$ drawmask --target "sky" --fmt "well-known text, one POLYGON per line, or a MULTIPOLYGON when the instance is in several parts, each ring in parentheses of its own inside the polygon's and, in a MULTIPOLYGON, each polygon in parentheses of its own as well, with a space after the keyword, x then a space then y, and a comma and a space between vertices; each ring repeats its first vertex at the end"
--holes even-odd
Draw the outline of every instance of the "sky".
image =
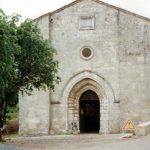
MULTIPOLYGON (((23 19, 28 18, 34 19, 46 13, 51 12, 75 0, 0 0, 0 8, 6 13, 4 14, 10 15, 14 13, 17 13, 21 15, 23 19)), ((122 8, 138 14, 146 17, 150 18, 150 0, 102 0, 102 1, 122 8)))

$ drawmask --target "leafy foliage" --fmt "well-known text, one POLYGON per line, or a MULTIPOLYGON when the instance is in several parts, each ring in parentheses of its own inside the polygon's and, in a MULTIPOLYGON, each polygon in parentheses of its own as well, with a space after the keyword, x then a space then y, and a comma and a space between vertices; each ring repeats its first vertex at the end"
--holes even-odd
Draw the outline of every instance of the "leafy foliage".
POLYGON ((8 88, 10 83, 17 77, 16 75, 15 66, 14 68, 15 60, 15 53, 16 55, 19 51, 20 50, 17 43, 17 32, 15 24, 15 20, 9 20, 9 18, 4 14, 2 10, 0 10, 0 99, 5 97, 5 92, 6 88, 8 88))
MULTIPOLYGON (((20 15, 6 16, 1 9, 0 12, 0 126, 2 126, 5 119, 6 112, 10 106, 15 106, 18 101, 18 95, 19 91, 25 92, 29 94, 34 88, 41 89, 45 89, 46 87, 50 89, 54 89, 54 85, 60 81, 60 79, 57 75, 58 63, 59 62, 54 59, 56 52, 51 46, 50 48, 49 42, 42 37, 40 31, 35 23, 28 19, 19 25, 20 15)), ((0 139, 1 141, 1 136, 0 139)))
POLYGON ((18 120, 19 107, 18 104, 15 106, 8 106, 6 112, 6 120, 7 118, 6 122, 12 120, 18 120))
POLYGON ((20 90, 25 91, 32 91, 34 87, 39 89, 40 88, 50 87, 50 88, 54 89, 54 83, 59 81, 59 79, 56 75, 57 71, 58 63, 57 61, 53 59, 56 52, 53 48, 49 48, 48 41, 44 40, 40 33, 40 32, 36 25, 31 23, 31 20, 27 20, 21 24, 18 28, 17 35, 18 33, 18 44, 19 44, 21 48, 21 52, 16 56, 16 61, 18 66, 17 79, 17 86, 22 88, 20 88, 20 90))

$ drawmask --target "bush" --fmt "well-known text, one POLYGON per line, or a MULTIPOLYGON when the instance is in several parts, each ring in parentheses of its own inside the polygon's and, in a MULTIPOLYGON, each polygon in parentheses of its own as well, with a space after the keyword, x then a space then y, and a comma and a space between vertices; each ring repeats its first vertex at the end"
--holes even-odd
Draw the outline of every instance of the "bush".
POLYGON ((19 107, 18 104, 15 106, 8 106, 6 112, 6 121, 14 120, 18 120, 19 107))

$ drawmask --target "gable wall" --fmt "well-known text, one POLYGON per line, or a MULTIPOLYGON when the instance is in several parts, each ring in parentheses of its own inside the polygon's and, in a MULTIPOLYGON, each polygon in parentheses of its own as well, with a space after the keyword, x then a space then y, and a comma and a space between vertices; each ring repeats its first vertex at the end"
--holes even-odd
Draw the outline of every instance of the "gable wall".
MULTIPOLYGON (((78 74, 84 71, 88 71, 97 74, 102 78, 107 81, 114 92, 115 100, 121 103, 111 103, 109 113, 110 115, 108 124, 109 128, 109 132, 114 133, 119 132, 125 120, 131 118, 136 125, 140 122, 150 120, 150 102, 149 86, 150 80, 149 74, 150 72, 149 66, 150 60, 149 54, 150 48, 150 22, 132 15, 107 6, 99 4, 90 0, 84 0, 78 3, 50 16, 47 15, 39 20, 39 25, 45 38, 49 38, 52 45, 58 52, 57 58, 59 61, 59 74, 62 80, 60 84, 56 86, 55 91, 43 105, 47 106, 51 106, 50 112, 47 116, 50 120, 50 124, 45 126, 48 131, 50 126, 51 130, 51 133, 62 133, 66 132, 67 128, 66 122, 67 118, 67 108, 68 102, 62 98, 63 93, 65 88, 71 79, 78 74), (94 30, 82 30, 79 28, 80 24, 80 16, 94 16, 95 24, 94 30), (88 60, 84 60, 80 55, 81 48, 87 45, 93 49, 94 55, 92 59, 88 60), (48 102, 51 101, 51 104, 48 102)), ((40 118, 42 115, 36 117, 40 118)))
MULTIPOLYGON (((147 21, 136 16, 102 5, 90 1, 85 3, 84 1, 78 4, 52 16, 53 22, 51 29, 51 38, 53 46, 58 50, 58 58, 60 62, 60 75, 62 78, 62 82, 60 87, 65 87, 65 83, 69 80, 68 78, 73 76, 77 73, 84 70, 89 70, 97 73, 108 81, 112 87, 115 93, 115 97, 117 101, 120 101, 120 128, 126 119, 131 118, 137 124, 143 121, 149 120, 150 113, 149 108, 150 108, 149 97, 149 68, 150 34, 150 23, 147 21), (90 31, 83 31, 79 30, 79 17, 86 14, 90 14, 95 16, 95 29, 90 31), (94 50, 94 57, 89 61, 83 61, 79 55, 80 50, 84 45, 91 46, 94 50)), ((110 118, 111 123, 113 120, 116 121, 115 117, 118 116, 118 110, 115 108, 119 106, 113 105, 111 113, 116 114, 110 118)), ((61 95, 62 92, 60 88, 60 93, 57 93, 61 95)), ((57 99, 59 102, 59 96, 57 95, 57 99)), ((55 93, 53 98, 55 101, 55 93)))
MULTIPOLYGON (((118 31, 117 17, 118 11, 99 4, 90 0, 86 0, 79 3, 62 11, 51 16, 51 19, 53 19, 53 23, 51 25, 51 35, 50 35, 53 46, 57 49, 58 53, 58 59, 60 63, 60 68, 59 73, 63 81, 56 87, 56 91, 52 97, 53 101, 60 101, 61 105, 56 104, 52 105, 53 112, 53 116, 52 123, 52 128, 53 132, 59 132, 63 129, 67 119, 67 111, 65 106, 67 105, 67 101, 63 100, 62 97, 63 91, 65 87, 72 77, 81 72, 86 71, 90 71, 96 73, 100 76, 106 79, 107 82, 112 86, 115 93, 116 99, 118 99, 119 84, 118 79, 118 34, 117 29, 118 31), (80 24, 79 19, 80 21, 80 16, 95 16, 95 26, 94 30, 80 30, 79 28, 80 24), (80 55, 80 51, 84 46, 88 46, 92 48, 94 52, 94 57, 90 60, 86 60, 82 59, 80 55), (58 113, 58 109, 60 110, 58 113)), ((110 113, 112 114, 110 120, 110 126, 113 126, 113 128, 114 132, 119 130, 118 115, 118 104, 112 104, 110 113)))

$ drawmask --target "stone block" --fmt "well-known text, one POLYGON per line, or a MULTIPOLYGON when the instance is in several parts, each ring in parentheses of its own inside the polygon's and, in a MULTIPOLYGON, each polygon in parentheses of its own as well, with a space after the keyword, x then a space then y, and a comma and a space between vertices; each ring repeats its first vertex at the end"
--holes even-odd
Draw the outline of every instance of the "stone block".
POLYGON ((136 127, 135 134, 138 136, 146 136, 144 135, 150 134, 150 121, 147 122, 142 124, 141 124, 136 127))

